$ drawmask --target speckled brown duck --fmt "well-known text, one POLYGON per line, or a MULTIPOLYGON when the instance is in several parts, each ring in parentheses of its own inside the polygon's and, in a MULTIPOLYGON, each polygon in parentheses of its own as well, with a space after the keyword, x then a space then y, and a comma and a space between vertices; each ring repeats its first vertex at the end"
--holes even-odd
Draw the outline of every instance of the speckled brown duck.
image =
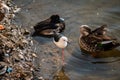
POLYGON ((93 53, 97 52, 106 51, 113 49, 119 46, 120 46, 120 43, 117 41, 118 40, 111 37, 106 34, 107 30, 107 25, 102 25, 101 27, 97 28, 96 29, 92 31, 88 25, 84 25, 80 26, 80 31, 79 44, 81 49, 88 52, 93 53))
POLYGON ((34 32, 33 36, 36 35, 41 35, 50 36, 54 34, 54 31, 58 33, 62 33, 60 32, 64 31, 65 27, 65 23, 63 18, 59 18, 61 17, 58 15, 53 15, 49 17, 49 18, 38 23, 34 26, 35 34, 34 32))

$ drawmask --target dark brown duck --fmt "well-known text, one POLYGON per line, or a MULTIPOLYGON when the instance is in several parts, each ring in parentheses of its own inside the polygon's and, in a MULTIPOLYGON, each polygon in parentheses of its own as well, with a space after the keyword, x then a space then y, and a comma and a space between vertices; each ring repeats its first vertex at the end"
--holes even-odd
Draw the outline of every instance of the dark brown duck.
POLYGON ((118 40, 111 37, 106 34, 107 30, 106 26, 108 25, 104 25, 92 31, 88 25, 83 25, 81 26, 80 27, 80 31, 79 44, 81 49, 88 52, 92 53, 96 52, 107 51, 115 48, 119 46, 120 46, 120 43, 117 41, 118 40))
POLYGON ((53 15, 49 17, 49 18, 38 23, 34 26, 35 33, 32 35, 43 35, 50 36, 54 34, 54 31, 58 33, 61 33, 65 28, 65 23, 63 18, 59 18, 61 17, 58 15, 53 15))

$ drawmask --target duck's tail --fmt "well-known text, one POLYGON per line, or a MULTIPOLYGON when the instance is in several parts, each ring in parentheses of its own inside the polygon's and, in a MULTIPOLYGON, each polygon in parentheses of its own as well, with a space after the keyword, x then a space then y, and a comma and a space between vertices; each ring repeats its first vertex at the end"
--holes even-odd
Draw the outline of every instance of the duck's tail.
POLYGON ((113 49, 119 46, 120 46, 120 43, 116 40, 111 40, 109 41, 104 41, 100 43, 100 45, 104 50, 104 51, 113 49))

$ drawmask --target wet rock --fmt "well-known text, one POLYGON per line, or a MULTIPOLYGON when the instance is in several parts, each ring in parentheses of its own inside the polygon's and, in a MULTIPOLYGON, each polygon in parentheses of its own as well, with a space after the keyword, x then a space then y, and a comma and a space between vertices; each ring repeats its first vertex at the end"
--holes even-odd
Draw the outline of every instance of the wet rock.
POLYGON ((28 35, 29 33, 30 32, 26 29, 21 29, 21 33, 24 35, 28 35))
POLYGON ((8 66, 5 66, 1 65, 0 68, 0 75, 2 75, 6 73, 7 67, 8 66))

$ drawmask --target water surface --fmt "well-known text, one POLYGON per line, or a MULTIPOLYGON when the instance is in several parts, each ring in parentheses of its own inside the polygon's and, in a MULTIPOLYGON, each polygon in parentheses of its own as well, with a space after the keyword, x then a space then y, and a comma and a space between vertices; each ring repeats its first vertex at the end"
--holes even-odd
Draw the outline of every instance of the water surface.
MULTIPOLYGON (((22 12, 20 13, 16 19, 16 22, 23 25, 32 31, 30 27, 34 25, 38 22, 47 18, 53 14, 60 14, 60 16, 64 18, 66 23, 66 29, 63 34, 67 36, 71 42, 71 44, 65 49, 65 53, 66 63, 67 63, 64 68, 64 72, 70 80, 120 80, 120 47, 111 51, 106 52, 106 54, 103 53, 99 58, 94 58, 91 56, 82 52, 79 47, 78 40, 80 34, 79 33, 79 26, 83 24, 87 24, 87 25, 91 26, 92 29, 94 29, 104 24, 107 24, 109 29, 109 35, 111 35, 118 39, 120 42, 120 0, 22 0, 16 1, 14 0, 19 6, 23 8, 22 12)), ((38 38, 38 40, 42 45, 51 44, 53 44, 48 42, 52 40, 48 38, 38 38)), ((55 45, 50 45, 53 46, 55 45)))

